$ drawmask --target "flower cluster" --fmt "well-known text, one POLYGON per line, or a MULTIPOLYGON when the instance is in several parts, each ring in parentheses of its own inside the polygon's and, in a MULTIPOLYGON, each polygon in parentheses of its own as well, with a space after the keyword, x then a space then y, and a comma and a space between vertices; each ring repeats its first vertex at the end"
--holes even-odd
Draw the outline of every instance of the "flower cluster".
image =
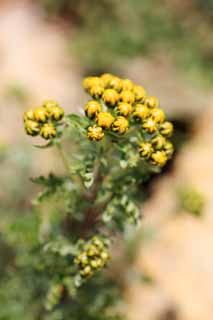
POLYGON ((45 139, 47 140, 51 139, 55 137, 57 133, 56 128, 57 123, 63 118, 64 114, 64 110, 59 106, 57 102, 50 100, 45 102, 44 103, 41 107, 37 107, 29 110, 24 113, 24 124, 25 130, 28 135, 35 136, 39 135, 45 139))
POLYGON ((171 122, 166 121, 165 113, 159 106, 159 100, 153 96, 148 96, 145 90, 142 86, 136 85, 129 79, 122 79, 111 74, 104 74, 99 77, 88 77, 84 79, 83 86, 88 93, 92 96, 93 100, 88 101, 85 107, 85 114, 90 120, 90 124, 87 133, 88 138, 93 141, 98 141, 102 140, 107 132, 113 132, 123 135, 131 128, 131 132, 138 132, 141 137, 138 143, 139 146, 138 151, 143 159, 153 164, 161 167, 165 165, 168 159, 170 159, 173 153, 173 145, 167 138, 171 137, 173 130, 173 126, 171 122))
POLYGON ((110 258, 107 248, 107 246, 105 242, 100 238, 96 236, 84 244, 82 252, 75 258, 75 263, 78 267, 80 272, 80 275, 84 278, 88 278, 94 275, 95 272, 105 267, 110 258))

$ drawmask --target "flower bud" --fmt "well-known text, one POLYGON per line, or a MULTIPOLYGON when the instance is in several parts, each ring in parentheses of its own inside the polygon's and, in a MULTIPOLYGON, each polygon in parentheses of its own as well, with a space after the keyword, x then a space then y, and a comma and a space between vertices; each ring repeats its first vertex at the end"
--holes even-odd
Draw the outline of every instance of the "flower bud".
POLYGON ((149 115, 149 111, 150 112, 148 108, 148 107, 143 104, 136 104, 135 110, 133 114, 135 118, 142 120, 146 119, 149 115))
POLYGON ((56 129, 52 123, 45 123, 42 127, 40 131, 40 135, 45 139, 48 140, 54 138, 56 135, 56 129))
POLYGON ((43 107, 38 107, 34 109, 34 117, 37 122, 43 122, 47 121, 48 117, 48 115, 47 110, 43 107))
POLYGON ((30 120, 26 120, 24 124, 25 130, 28 135, 34 136, 38 135, 40 128, 39 123, 35 121, 30 120))
POLYGON ((165 119, 165 114, 163 110, 159 108, 154 108, 150 110, 150 114, 151 118, 152 118, 158 123, 163 123, 165 119))
POLYGON ((172 143, 170 141, 166 141, 166 143, 164 145, 164 150, 169 160, 171 158, 174 152, 174 148, 172 143))
POLYGON ((167 160, 167 157, 165 152, 163 151, 157 151, 155 152, 151 155, 152 163, 155 165, 162 167, 166 164, 167 160))
POLYGON ((163 136, 159 135, 158 135, 152 139, 151 142, 154 148, 154 149, 159 150, 163 149, 165 145, 166 141, 166 140, 163 136))
POLYGON ((117 117, 113 123, 112 129, 114 129, 112 130, 121 134, 123 134, 128 130, 129 126, 128 120, 124 117, 122 116, 118 116, 120 117, 117 117))
POLYGON ((109 73, 104 73, 106 74, 101 75, 101 80, 103 81, 104 87, 105 88, 109 88, 110 81, 113 79, 113 75, 109 73))
POLYGON ((147 97, 145 100, 145 104, 150 108, 157 108, 159 105, 159 101, 156 97, 152 96, 151 97, 147 97))
POLYGON ((145 131, 150 134, 151 134, 157 131, 157 125, 155 121, 151 118, 149 118, 144 121, 142 126, 145 131))
POLYGON ((97 114, 96 121, 99 126, 105 129, 106 129, 110 128, 114 120, 114 117, 110 114, 112 113, 106 112, 101 112, 97 114))
POLYGON ((162 135, 166 137, 170 137, 172 135, 173 131, 173 124, 171 122, 165 121, 167 122, 162 123, 160 127, 160 131, 162 135))
POLYGON ((135 96, 133 92, 129 90, 125 90, 121 92, 120 95, 120 99, 121 101, 126 103, 133 104, 135 100, 135 96))
POLYGON ((120 115, 121 114, 123 116, 127 116, 132 112, 132 108, 131 104, 123 102, 119 103, 119 104, 117 108, 120 115))
POLYGON ((101 110, 101 106, 100 103, 94 100, 91 100, 90 102, 89 100, 85 106, 85 112, 88 117, 91 118, 95 117, 101 110))
POLYGON ((26 113, 25 111, 23 116, 24 120, 24 121, 31 120, 35 120, 34 114, 34 110, 32 109, 27 110, 26 113))
POLYGON ((104 91, 104 87, 99 85, 93 85, 89 90, 90 95, 95 98, 97 99, 97 98, 101 97, 104 91))
POLYGON ((113 89, 106 89, 103 94, 102 98, 105 103, 110 106, 115 106, 119 99, 119 95, 117 91, 113 89))
POLYGON ((95 125, 94 126, 90 126, 88 129, 87 134, 88 138, 93 141, 99 141, 104 138, 104 133, 101 127, 99 127, 95 125))
POLYGON ((96 86, 100 86, 103 87, 104 85, 104 83, 102 79, 98 77, 94 76, 92 77, 86 77, 83 81, 83 86, 88 92, 92 87, 96 86))
POLYGON ((133 89, 133 90, 135 97, 135 101, 138 102, 143 102, 144 99, 146 95, 146 91, 145 90, 142 86, 136 85, 135 85, 133 89))
POLYGON ((120 92, 122 88, 122 81, 119 77, 113 76, 109 82, 109 87, 117 91, 118 92, 120 92))
POLYGON ((125 90, 132 91, 134 87, 134 86, 133 82, 131 80, 127 79, 123 79, 122 82, 122 90, 127 91, 125 90))
POLYGON ((141 156, 147 159, 150 158, 151 154, 152 156, 153 151, 152 144, 148 142, 142 142, 139 146, 139 152, 141 156))

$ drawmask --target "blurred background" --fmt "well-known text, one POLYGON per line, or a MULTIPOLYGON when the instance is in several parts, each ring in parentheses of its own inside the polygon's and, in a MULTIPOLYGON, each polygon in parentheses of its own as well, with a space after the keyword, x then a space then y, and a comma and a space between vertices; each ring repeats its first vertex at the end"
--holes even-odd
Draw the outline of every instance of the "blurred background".
POLYGON ((31 200, 38 190, 29 182, 29 177, 60 169, 60 164, 54 151, 34 149, 31 138, 27 138, 23 130, 22 113, 27 107, 39 105, 46 99, 55 99, 64 107, 67 112, 80 111, 86 98, 81 87, 82 78, 86 75, 97 75, 103 72, 113 72, 121 76, 127 77, 144 86, 150 94, 157 96, 176 128, 174 139, 176 146, 176 153, 173 161, 159 178, 153 180, 149 187, 148 198, 143 209, 143 219, 136 254, 131 268, 142 271, 148 281, 128 281, 125 291, 126 311, 130 320, 212 320, 213 312, 213 143, 213 0, 101 0, 10 0, 0 0, 0 213, 0 305, 4 305, 0 312, 0 320, 21 319, 34 319, 33 309, 26 314, 26 309, 28 292, 22 288, 22 296, 17 299, 14 291, 21 286, 18 279, 5 282, 4 272, 13 272, 14 256, 22 256, 26 248, 34 244, 39 221, 32 213, 31 200))

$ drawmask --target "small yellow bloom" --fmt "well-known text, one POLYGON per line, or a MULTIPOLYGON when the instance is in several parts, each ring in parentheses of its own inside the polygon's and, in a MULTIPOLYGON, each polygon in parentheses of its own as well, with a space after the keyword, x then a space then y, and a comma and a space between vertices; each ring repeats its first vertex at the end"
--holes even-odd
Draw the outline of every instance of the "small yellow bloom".
POLYGON ((45 123, 42 127, 40 131, 40 135, 45 139, 48 140, 54 138, 56 135, 56 129, 52 123, 45 123))
POLYGON ((99 127, 95 125, 94 126, 90 126, 88 129, 87 134, 88 138, 93 141, 99 141, 104 137, 104 133, 101 127, 99 127))
POLYGON ((112 113, 106 112, 101 112, 97 114, 96 121, 99 126, 105 129, 106 129, 110 128, 114 120, 114 117, 110 114, 112 113))
POLYGON ((101 113, 101 104, 98 102, 94 100, 91 100, 90 102, 89 100, 85 106, 85 112, 88 117, 91 118, 95 117, 100 111, 101 113))
POLYGON ((121 134, 123 134, 128 130, 129 126, 128 120, 124 117, 122 116, 118 116, 120 117, 117 117, 113 123, 113 131, 117 132, 121 134))
POLYGON ((91 268, 88 264, 84 269, 80 271, 80 273, 83 277, 87 277, 87 278, 92 276, 93 274, 93 273, 91 268))
POLYGON ((160 131, 162 135, 166 137, 170 137, 172 135, 173 131, 173 124, 171 122, 165 121, 167 122, 162 123, 160 127, 160 131))
POLYGON ((166 140, 163 136, 159 135, 158 135, 152 139, 151 142, 153 146, 156 150, 162 150, 160 149, 164 148, 166 141, 166 140))
POLYGON ((34 110, 32 109, 30 109, 25 112, 24 113, 24 117, 23 115, 24 121, 31 120, 35 120, 34 114, 34 110))
POLYGON ((104 83, 102 79, 98 77, 94 76, 90 77, 86 77, 83 81, 83 87, 88 91, 94 86, 99 86, 103 87, 104 85, 104 83))
POLYGON ((146 93, 145 89, 141 86, 137 85, 135 85, 133 89, 133 90, 135 97, 135 101, 138 102, 143 102, 144 98, 146 97, 146 93))
POLYGON ((123 102, 121 102, 120 104, 119 102, 118 109, 119 114, 124 115, 122 116, 127 116, 132 112, 132 108, 131 104, 123 102))
POLYGON ((109 87, 117 91, 118 92, 120 92, 122 88, 122 81, 119 77, 113 76, 109 82, 109 87))
POLYGON ((149 115, 149 111, 150 112, 148 108, 148 107, 143 104, 136 104, 135 110, 133 114, 134 116, 135 117, 142 120, 146 119, 149 115))
POLYGON ((150 158, 151 154, 152 156, 153 151, 152 144, 148 142, 142 142, 139 146, 139 152, 141 156, 147 159, 150 158))
POLYGON ((159 101, 156 97, 152 96, 151 97, 147 97, 145 100, 145 103, 148 107, 153 108, 157 108, 159 105, 159 101))
POLYGON ((106 74, 102 74, 101 76, 102 82, 103 80, 104 86, 105 88, 109 88, 110 81, 111 81, 114 76, 113 75, 109 73, 104 73, 106 74))
POLYGON ((89 90, 90 95, 95 98, 97 99, 97 98, 101 97, 104 91, 104 87, 100 85, 93 85, 89 90))
POLYGON ((43 107, 47 110, 48 113, 51 113, 51 110, 56 107, 59 107, 58 103, 54 100, 48 100, 43 103, 43 107))
POLYGON ((145 120, 142 126, 143 128, 146 132, 151 134, 157 131, 157 125, 155 121, 151 118, 149 118, 145 120))
POLYGON ((43 107, 38 107, 34 109, 34 116, 35 120, 39 122, 43 122, 47 121, 48 117, 48 115, 47 110, 43 107))
POLYGON ((153 153, 151 157, 152 161, 153 164, 158 166, 162 167, 166 164, 167 160, 167 157, 165 152, 163 151, 157 151, 153 153))
POLYGON ((150 110, 150 116, 158 123, 163 123, 165 119, 165 114, 163 110, 159 108, 154 108, 150 110))
POLYGON ((38 135, 40 128, 40 126, 38 122, 31 120, 25 120, 24 126, 25 128, 26 133, 29 135, 34 136, 38 135))
POLYGON ((132 91, 134 87, 134 85, 132 81, 128 79, 123 79, 122 82, 122 88, 124 91, 129 90, 127 91, 132 91))
POLYGON ((133 92, 129 90, 125 90, 121 92, 120 95, 120 99, 121 101, 126 103, 133 104, 135 101, 135 96, 133 92))
POLYGON ((164 145, 164 150, 169 160, 171 158, 174 152, 174 148, 172 143, 170 141, 166 141, 166 143, 164 145))
POLYGON ((119 95, 117 91, 113 89, 106 89, 103 94, 102 98, 105 103, 110 106, 115 106, 119 99, 119 95))

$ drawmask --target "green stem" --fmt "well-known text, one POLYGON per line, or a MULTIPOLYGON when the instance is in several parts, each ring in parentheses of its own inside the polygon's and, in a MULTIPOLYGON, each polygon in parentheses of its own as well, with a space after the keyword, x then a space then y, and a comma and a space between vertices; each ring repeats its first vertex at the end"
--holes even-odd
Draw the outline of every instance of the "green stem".
POLYGON ((69 174, 70 176, 70 168, 69 161, 63 149, 61 144, 59 143, 57 144, 56 145, 56 146, 58 150, 59 154, 61 158, 65 168, 69 174))

